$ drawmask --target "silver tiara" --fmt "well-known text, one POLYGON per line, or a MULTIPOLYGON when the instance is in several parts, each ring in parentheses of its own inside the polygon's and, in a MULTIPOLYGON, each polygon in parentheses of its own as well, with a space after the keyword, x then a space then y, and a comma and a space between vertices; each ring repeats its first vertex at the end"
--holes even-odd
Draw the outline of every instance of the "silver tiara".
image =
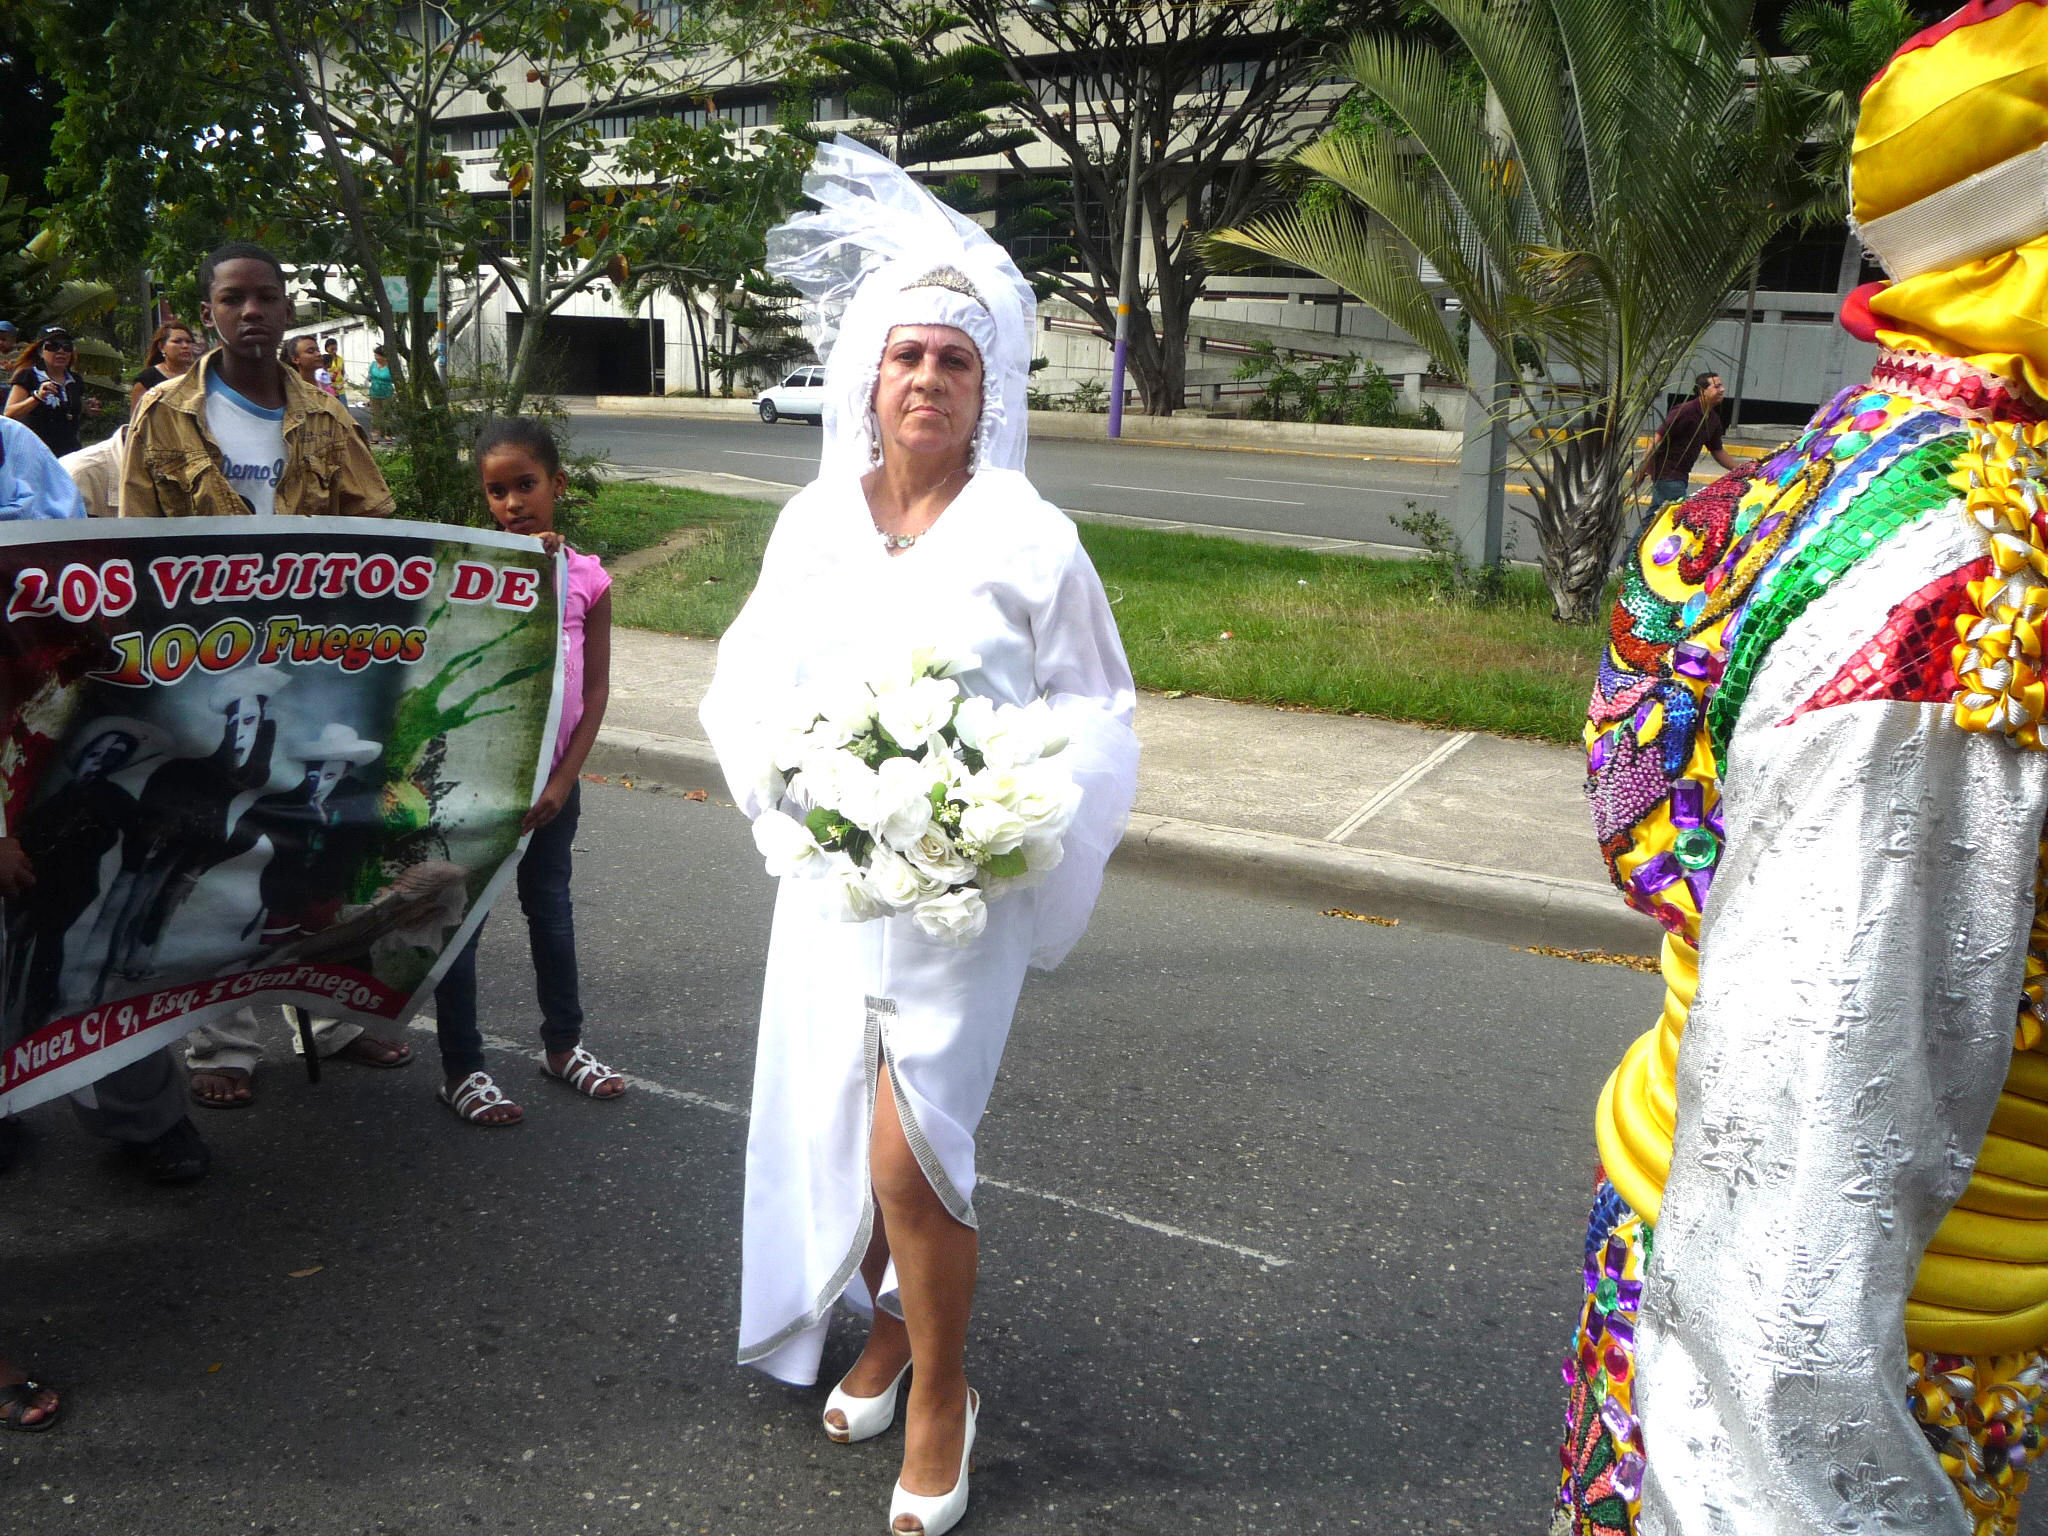
POLYGON ((904 292, 922 288, 940 288, 955 292, 968 298, 985 310, 989 307, 967 276, 956 268, 949 266, 940 266, 930 270, 905 286, 904 292))

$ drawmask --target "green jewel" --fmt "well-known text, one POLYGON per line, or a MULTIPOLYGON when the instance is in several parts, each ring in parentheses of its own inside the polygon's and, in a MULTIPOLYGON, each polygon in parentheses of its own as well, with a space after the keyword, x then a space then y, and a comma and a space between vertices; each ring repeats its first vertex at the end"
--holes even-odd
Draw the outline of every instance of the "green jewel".
POLYGON ((1675 840, 1674 853, 1679 863, 1688 870, 1698 870, 1712 865, 1719 855, 1719 840, 1711 830, 1702 826, 1681 831, 1675 840))
POLYGON ((1603 1278, 1596 1288, 1594 1295, 1596 1306, 1601 1313, 1611 1313, 1618 1304, 1618 1286, 1612 1278, 1603 1278))

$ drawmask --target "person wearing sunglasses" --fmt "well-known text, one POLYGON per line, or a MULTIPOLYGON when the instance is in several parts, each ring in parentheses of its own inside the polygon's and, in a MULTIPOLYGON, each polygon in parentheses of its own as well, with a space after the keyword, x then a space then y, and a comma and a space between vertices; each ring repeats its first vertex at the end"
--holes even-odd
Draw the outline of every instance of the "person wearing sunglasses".
POLYGON ((60 326, 46 327, 24 353, 20 367, 14 372, 4 415, 25 425, 58 457, 77 452, 83 447, 78 429, 81 415, 98 413, 99 404, 73 369, 76 350, 71 334, 60 326))

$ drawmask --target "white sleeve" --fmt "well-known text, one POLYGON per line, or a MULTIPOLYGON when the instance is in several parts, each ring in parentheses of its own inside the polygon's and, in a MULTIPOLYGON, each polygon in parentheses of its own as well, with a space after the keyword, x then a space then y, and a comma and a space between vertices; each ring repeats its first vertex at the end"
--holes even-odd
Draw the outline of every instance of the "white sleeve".
POLYGON ((1064 856, 1039 888, 1032 964, 1047 971, 1057 965, 1083 934, 1100 889, 1105 864, 1120 841, 1135 798, 1139 745, 1134 730, 1135 688, 1110 606, 1090 559, 1077 540, 1047 600, 1032 613, 1036 682, 1070 740, 1058 759, 1082 790, 1080 806, 1064 840, 1064 856))
POLYGON ((713 681, 700 705, 698 717, 716 753, 731 795, 749 821, 770 807, 764 782, 769 771, 769 731, 763 715, 764 701, 785 699, 792 678, 793 660, 787 653, 789 594, 805 510, 800 497, 785 506, 769 539, 755 588, 719 643, 713 681))

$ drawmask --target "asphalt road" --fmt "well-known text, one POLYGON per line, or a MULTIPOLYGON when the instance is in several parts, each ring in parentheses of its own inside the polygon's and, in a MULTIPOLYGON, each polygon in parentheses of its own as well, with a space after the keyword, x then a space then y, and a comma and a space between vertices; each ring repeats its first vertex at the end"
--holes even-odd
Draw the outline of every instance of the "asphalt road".
MULTIPOLYGON (((1027 468, 1040 493, 1063 508, 1148 521, 1413 546, 1418 542, 1391 522, 1413 508, 1449 514, 1456 485, 1456 466, 1404 460, 1046 440, 1031 443, 1027 468)), ((820 431, 815 426, 788 420, 775 424, 579 413, 574 416, 577 449, 604 453, 615 465, 731 474, 795 484, 805 483, 816 473, 820 431)), ((1534 535, 1525 527, 1519 539, 1523 555, 1534 556, 1534 535)))
MULTIPOLYGON (((0 1489, 11 1531, 143 1536, 212 1532, 880 1533, 901 1438, 835 1447, 815 1427, 823 1392, 791 1390, 733 1366, 743 1144, 770 889, 736 813, 717 803, 591 784, 577 851, 590 1045, 637 1080, 622 1103, 595 1105, 545 1081, 507 1045, 492 1064, 530 1113, 512 1132, 464 1127, 431 1102, 432 1064, 387 1073, 337 1065, 314 1087, 288 1056, 265 1067, 253 1111, 195 1113, 218 1153, 213 1176, 186 1192, 140 1186, 57 1105, 31 1112, 32 1154, 0 1181, 0 1344, 67 1389, 68 1421, 46 1437, 0 1436, 0 1489)), ((1546 1528, 1562 1402, 1557 1370, 1577 1304, 1595 1092, 1622 1046, 1655 1012, 1655 978, 1435 934, 1323 917, 1310 907, 1113 875, 1090 937, 1058 973, 1029 983, 982 1138, 984 1259, 970 1370, 985 1397, 970 1532, 1539 1532, 1546 1528)), ((522 935, 502 916, 485 935, 485 1029, 532 1049, 535 1024, 522 935)), ((843 1370, 858 1342, 842 1325, 825 1366, 843 1370)))

